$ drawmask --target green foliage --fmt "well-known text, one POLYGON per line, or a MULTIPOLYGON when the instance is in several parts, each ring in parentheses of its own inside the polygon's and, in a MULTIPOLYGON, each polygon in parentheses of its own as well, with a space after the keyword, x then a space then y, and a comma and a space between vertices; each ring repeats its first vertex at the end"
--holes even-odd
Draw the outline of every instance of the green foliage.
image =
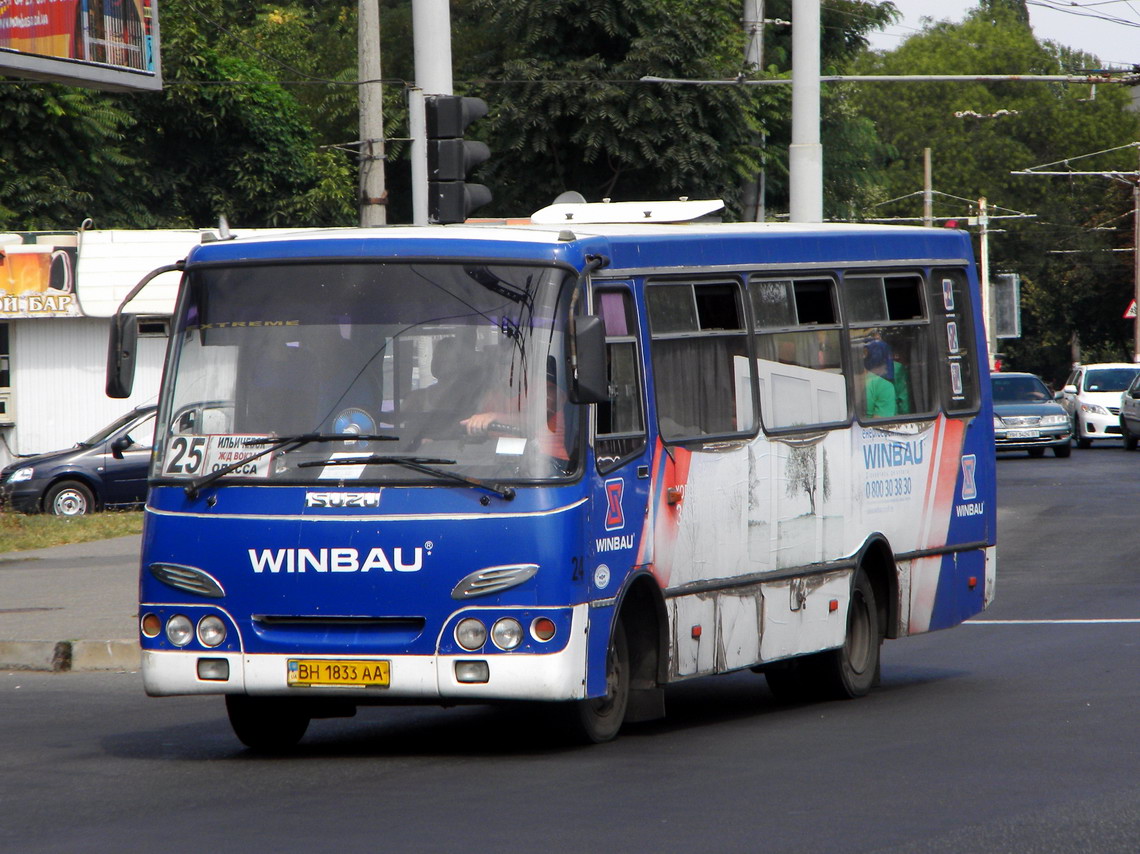
POLYGON ((504 214, 526 213, 548 203, 563 190, 574 189, 590 198, 735 197, 739 183, 758 168, 757 136, 763 128, 761 115, 775 95, 755 87, 663 85, 638 82, 645 75, 695 79, 731 79, 740 73, 744 48, 737 2, 624 0, 474 0, 473 9, 485 12, 500 50, 493 66, 477 74, 500 82, 469 85, 470 92, 485 97, 493 110, 483 129, 494 154, 485 175, 496 196, 495 209, 504 214))
MULTIPOLYGON (((1001 342, 1011 367, 1035 371, 1053 380, 1064 374, 1070 360, 1069 344, 1074 335, 1095 352, 1123 357, 1130 346, 1131 324, 1120 319, 1132 290, 1130 256, 1108 251, 1129 244, 1131 195, 1105 178, 1029 176, 1015 173, 1055 162, 1053 169, 1136 169, 1136 150, 1118 148, 1140 138, 1140 121, 1128 108, 1128 93, 1118 86, 1100 85, 1093 96, 1089 85, 1036 82, 867 83, 853 89, 852 100, 863 115, 874 116, 880 138, 887 142, 881 164, 885 197, 904 200, 877 208, 877 216, 920 216, 923 148, 931 148, 937 215, 963 218, 972 210, 969 201, 985 197, 998 215, 1030 214, 1034 217, 992 220, 991 269, 1016 271, 1022 275, 1022 340, 1001 342), (1111 149, 1111 153, 1075 162, 1069 159, 1111 149), (1111 223, 1124 231, 1098 230, 1111 223)), ((1095 58, 1034 39, 1017 0, 992 0, 959 24, 938 23, 909 39, 892 53, 867 55, 855 68, 860 74, 1065 74, 1096 65, 1095 58)))
POLYGON ((99 93, 48 84, 0 84, 0 230, 77 228, 84 218, 122 210, 138 213, 143 209, 134 195, 133 175, 137 160, 130 147, 129 135, 135 123, 130 114, 99 93))

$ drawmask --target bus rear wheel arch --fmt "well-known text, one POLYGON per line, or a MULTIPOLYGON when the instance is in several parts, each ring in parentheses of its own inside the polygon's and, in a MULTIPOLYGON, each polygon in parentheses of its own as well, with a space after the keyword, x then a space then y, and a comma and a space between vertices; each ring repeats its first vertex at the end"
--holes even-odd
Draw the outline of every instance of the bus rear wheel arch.
POLYGON ((771 691, 778 700, 786 702, 838 699, 852 699, 864 696, 878 683, 880 676, 880 654, 884 633, 884 621, 887 610, 882 602, 883 586, 874 584, 868 572, 860 565, 853 578, 843 646, 834 649, 775 663, 764 668, 765 677, 771 691))

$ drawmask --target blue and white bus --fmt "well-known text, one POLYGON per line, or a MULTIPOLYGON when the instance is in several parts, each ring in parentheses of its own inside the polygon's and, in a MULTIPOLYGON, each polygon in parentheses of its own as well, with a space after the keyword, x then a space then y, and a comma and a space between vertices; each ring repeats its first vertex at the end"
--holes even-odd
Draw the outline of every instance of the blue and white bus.
MULTIPOLYGON (((719 202, 554 205, 522 223, 322 231, 205 243, 185 258, 161 397, 142 547, 139 618, 145 688, 150 695, 222 694, 237 738, 254 749, 296 744, 313 718, 349 715, 368 703, 544 701, 585 741, 608 741, 624 723, 664 715, 664 686, 694 677, 751 669, 764 674, 776 695, 858 697, 878 682, 881 641, 953 626, 986 608, 994 591, 996 514, 992 415, 977 281, 969 237, 955 230, 857 225, 724 224, 704 218, 719 202)), ((113 335, 107 391, 121 395, 130 389, 132 316, 120 310, 113 335)))

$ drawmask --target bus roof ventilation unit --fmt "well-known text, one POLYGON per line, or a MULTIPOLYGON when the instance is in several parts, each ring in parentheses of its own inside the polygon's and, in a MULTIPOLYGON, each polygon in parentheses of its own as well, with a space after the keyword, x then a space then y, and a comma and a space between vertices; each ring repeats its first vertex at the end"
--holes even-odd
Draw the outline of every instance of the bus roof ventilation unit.
POLYGON ((531 214, 531 222, 538 224, 560 224, 573 223, 596 224, 665 223, 689 222, 708 216, 724 208, 724 202, 718 199, 702 200, 681 200, 648 202, 554 203, 531 214))

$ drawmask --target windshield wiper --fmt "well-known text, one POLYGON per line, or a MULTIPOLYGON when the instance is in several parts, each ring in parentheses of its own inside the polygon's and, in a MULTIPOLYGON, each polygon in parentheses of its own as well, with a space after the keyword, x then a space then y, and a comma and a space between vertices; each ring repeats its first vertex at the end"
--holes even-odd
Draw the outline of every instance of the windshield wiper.
POLYGON ((514 488, 497 484, 434 467, 440 465, 454 465, 457 461, 448 459, 423 457, 393 456, 370 455, 370 456, 336 458, 325 461, 307 461, 298 464, 298 468, 304 467, 344 465, 382 465, 387 464, 400 465, 413 470, 461 483, 491 492, 508 501, 515 497, 516 493, 514 488))
POLYGON ((184 488, 186 495, 192 500, 196 499, 200 493, 201 489, 243 465, 275 451, 285 448, 292 450, 313 442, 360 441, 396 441, 400 437, 380 434, 336 433, 310 433, 283 437, 271 437, 263 439, 252 439, 242 442, 244 446, 267 445, 256 453, 238 460, 189 482, 184 488))

